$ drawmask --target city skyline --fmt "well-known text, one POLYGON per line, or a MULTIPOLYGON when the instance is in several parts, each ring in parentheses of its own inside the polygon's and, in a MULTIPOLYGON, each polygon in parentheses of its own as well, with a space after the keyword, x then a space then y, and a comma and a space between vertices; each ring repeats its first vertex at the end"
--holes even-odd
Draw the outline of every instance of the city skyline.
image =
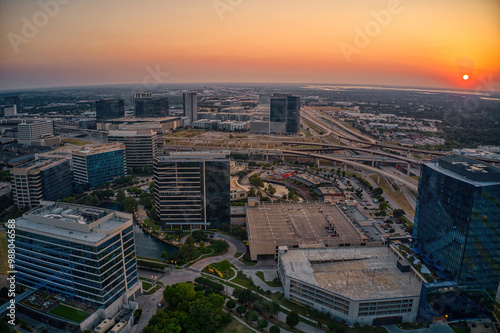
POLYGON ((79 1, 48 0, 30 3, 23 1, 3 1, 0 5, 0 30, 3 37, 0 43, 0 90, 46 87, 136 83, 165 84, 173 83, 242 82, 361 84, 491 91, 500 91, 498 81, 500 66, 497 60, 500 56, 500 3, 490 0, 472 2, 447 0, 438 2, 401 0, 356 2, 315 0, 311 2, 291 1, 277 1, 270 3, 259 1, 196 1, 168 3, 153 0, 147 5, 131 2, 92 3, 79 1))

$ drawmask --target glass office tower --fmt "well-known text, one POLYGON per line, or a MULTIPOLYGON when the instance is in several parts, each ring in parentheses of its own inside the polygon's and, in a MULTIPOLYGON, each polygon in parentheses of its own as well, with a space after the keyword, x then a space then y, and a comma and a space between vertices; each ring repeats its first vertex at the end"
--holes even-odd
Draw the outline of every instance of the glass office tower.
POLYGON ((200 228, 217 227, 221 225, 230 223, 230 166, 229 159, 226 153, 194 152, 181 152, 155 158, 154 169, 155 201, 157 214, 162 224, 166 227, 200 228))
POLYGON ((110 98, 101 100, 95 102, 96 106, 96 119, 98 122, 110 119, 119 118, 125 116, 124 105, 124 99, 110 98))
POLYGON ((299 132, 300 126, 300 97, 287 94, 273 94, 270 100, 270 133, 278 133, 295 134, 299 132))
POLYGON ((500 168, 463 156, 451 155, 423 164, 421 173, 413 234, 413 250, 423 255, 424 260, 442 277, 452 279, 461 285, 473 286, 489 290, 496 290, 500 279, 500 168))

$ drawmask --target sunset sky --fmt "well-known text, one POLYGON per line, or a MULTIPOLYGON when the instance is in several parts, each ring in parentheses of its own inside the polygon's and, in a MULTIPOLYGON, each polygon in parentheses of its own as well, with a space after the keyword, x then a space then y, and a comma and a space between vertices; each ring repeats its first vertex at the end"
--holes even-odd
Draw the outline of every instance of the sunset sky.
POLYGON ((276 82, 389 85, 489 90, 492 86, 483 82, 496 81, 495 90, 500 92, 500 0, 243 0, 0 0, 0 90, 21 88, 118 83, 139 83, 148 78, 151 68, 170 73, 163 76, 163 83, 200 82, 276 82), (462 78, 464 74, 470 75, 467 81, 462 78))

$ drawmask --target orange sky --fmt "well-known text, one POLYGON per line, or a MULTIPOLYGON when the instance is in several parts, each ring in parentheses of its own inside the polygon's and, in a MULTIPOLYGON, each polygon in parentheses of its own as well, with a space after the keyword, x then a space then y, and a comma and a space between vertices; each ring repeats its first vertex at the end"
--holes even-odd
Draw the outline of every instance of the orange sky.
POLYGON ((500 1, 496 0, 260 0, 39 0, 0 0, 0 85, 0 89, 12 89, 28 87, 114 83, 140 83, 148 73, 147 68, 158 68, 170 74, 164 82, 290 82, 421 86, 488 90, 492 87, 481 82, 489 80, 498 81, 495 90, 500 92, 500 1), (376 12, 386 21, 380 23, 373 17, 376 12), (30 31, 25 26, 35 24, 36 32, 30 31), (462 79, 463 74, 470 74, 468 82, 462 79))

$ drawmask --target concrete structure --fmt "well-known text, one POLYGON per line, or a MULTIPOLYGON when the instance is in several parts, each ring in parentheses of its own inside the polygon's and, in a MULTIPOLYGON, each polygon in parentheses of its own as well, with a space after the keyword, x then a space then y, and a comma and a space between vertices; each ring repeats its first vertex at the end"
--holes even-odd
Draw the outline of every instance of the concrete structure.
POLYGON ((74 176, 74 180, 76 184, 89 184, 93 187, 98 186, 102 184, 127 175, 127 166, 125 154, 125 145, 121 143, 117 142, 104 145, 89 147, 74 151, 72 155, 74 176))
POLYGON ((249 236, 249 243, 251 259, 256 261, 260 258, 270 258, 277 259, 279 246, 285 246, 292 248, 318 248, 352 246, 366 246, 372 244, 380 245, 380 242, 371 241, 349 219, 338 206, 315 202, 302 204, 294 203, 260 204, 253 207, 247 205, 247 219, 246 223, 249 236))
POLYGON ((23 123, 18 124, 18 136, 19 134, 18 142, 24 144, 31 145, 33 140, 48 136, 52 136, 54 133, 54 126, 52 120, 44 120, 42 121, 35 121, 23 123))
POLYGON ((192 91, 188 92, 184 92, 183 95, 183 115, 184 117, 188 117, 191 121, 192 122, 198 120, 197 115, 198 111, 197 100, 197 92, 195 91, 192 91))
POLYGON ((350 325, 357 323, 361 324, 376 325, 391 324, 416 320, 422 283, 422 279, 391 247, 353 247, 288 250, 285 246, 280 248, 280 253, 278 267, 278 275, 284 287, 285 297, 291 301, 317 310, 324 313, 329 313, 339 320, 344 320, 350 325))
POLYGON ((6 96, 8 97, 4 97, 4 105, 5 103, 4 110, 4 117, 12 117, 17 115, 19 110, 19 108, 20 100, 18 96, 6 96))
POLYGON ((158 218, 165 227, 198 228, 218 227, 223 224, 230 224, 230 166, 228 152, 173 152, 168 155, 155 158, 154 169, 155 201, 158 218))
POLYGON ((31 317, 36 315, 35 319, 47 318, 50 324, 62 329, 70 328, 76 324, 83 330, 100 318, 114 315, 124 306, 129 306, 142 291, 138 280, 132 218, 130 214, 92 207, 64 203, 42 202, 41 206, 31 210, 16 220, 16 283, 25 287, 46 292, 67 303, 75 302, 97 310, 79 324, 51 314, 49 302, 39 309, 23 306, 31 317))
POLYGON ((236 177, 231 177, 231 201, 237 201, 241 200, 246 199, 250 190, 251 189, 247 186, 242 185, 238 183, 238 178, 236 177))
POLYGON ((70 195, 72 191, 72 180, 69 160, 63 159, 49 159, 41 158, 16 167, 11 170, 11 178, 12 190, 15 202, 19 209, 28 206, 33 207, 40 204, 41 200, 51 200, 55 201, 70 195))
POLYGON ((150 129, 144 129, 142 130, 130 130, 110 131, 108 135, 108 142, 120 142, 124 144, 126 148, 126 163, 128 168, 139 167, 151 167, 153 164, 153 158, 157 155, 159 146, 161 141, 156 132, 150 129))
POLYGON ((148 128, 156 130, 157 128, 161 128, 163 132, 174 129, 181 126, 181 121, 179 117, 138 117, 134 118, 128 117, 121 117, 119 118, 111 119, 101 122, 97 124, 97 129, 101 130, 105 130, 112 131, 110 130, 131 129, 148 128))

